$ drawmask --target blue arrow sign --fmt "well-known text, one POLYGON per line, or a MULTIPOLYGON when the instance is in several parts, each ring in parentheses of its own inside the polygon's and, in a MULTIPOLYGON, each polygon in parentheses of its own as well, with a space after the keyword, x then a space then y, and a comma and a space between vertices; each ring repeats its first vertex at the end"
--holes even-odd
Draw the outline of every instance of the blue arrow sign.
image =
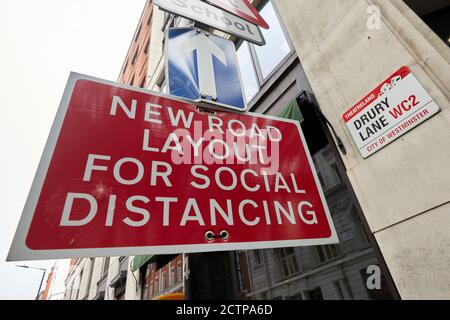
POLYGON ((166 77, 169 94, 200 102, 211 104, 224 108, 245 111, 247 107, 245 97, 242 88, 242 83, 235 48, 232 41, 192 28, 169 28, 166 35, 166 77))

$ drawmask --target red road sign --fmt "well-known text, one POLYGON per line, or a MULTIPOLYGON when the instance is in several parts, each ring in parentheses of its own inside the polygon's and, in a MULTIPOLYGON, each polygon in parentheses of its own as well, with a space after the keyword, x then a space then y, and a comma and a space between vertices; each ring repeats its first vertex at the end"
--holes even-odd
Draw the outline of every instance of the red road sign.
POLYGON ((17 260, 118 255, 161 254, 311 245, 337 242, 336 233, 305 144, 298 122, 259 115, 224 112, 213 114, 204 112, 186 102, 148 91, 76 74, 71 74, 7 260, 17 260))
POLYGON ((264 20, 256 9, 248 0, 206 0, 211 4, 223 9, 244 19, 261 27, 266 29, 270 29, 268 23, 264 20))

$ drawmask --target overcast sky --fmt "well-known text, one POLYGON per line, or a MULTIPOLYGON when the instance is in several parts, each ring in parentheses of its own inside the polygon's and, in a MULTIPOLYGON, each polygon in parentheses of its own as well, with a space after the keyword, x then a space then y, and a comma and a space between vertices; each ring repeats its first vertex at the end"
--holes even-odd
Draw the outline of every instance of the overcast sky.
POLYGON ((0 38, 1 42, 0 61, 0 299, 35 299, 42 273, 37 270, 17 268, 16 264, 25 264, 37 267, 51 267, 55 261, 41 261, 10 263, 5 262, 7 254, 25 202, 70 71, 74 71, 109 80, 116 81, 146 0, 0 0, 0 38))

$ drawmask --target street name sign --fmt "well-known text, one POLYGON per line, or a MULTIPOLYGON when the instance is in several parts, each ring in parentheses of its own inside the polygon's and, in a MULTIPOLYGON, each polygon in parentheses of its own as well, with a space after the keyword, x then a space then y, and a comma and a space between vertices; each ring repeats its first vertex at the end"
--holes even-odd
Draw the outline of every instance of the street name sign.
POLYGON ((344 113, 343 118, 363 158, 366 158, 375 153, 427 120, 440 111, 439 107, 433 99, 412 73, 408 67, 404 66, 383 82, 346 112, 344 113))
POLYGON ((223 108, 245 111, 247 107, 242 86, 242 82, 236 54, 235 47, 232 41, 216 36, 194 28, 169 28, 166 35, 166 75, 168 92, 172 95, 189 99, 201 103, 205 103, 209 106, 213 105, 223 108))
POLYGON ((327 244, 337 242, 336 232, 298 122, 255 114, 220 112, 214 114, 201 112, 196 106, 181 100, 142 89, 72 73, 64 93, 8 256, 8 260, 27 260, 153 254, 170 254, 327 244))
POLYGON ((247 0, 206 0, 210 3, 229 12, 238 16, 245 20, 255 24, 265 29, 269 29, 269 26, 252 4, 247 0))
POLYGON ((154 0, 154 4, 158 6, 163 10, 167 11, 188 19, 194 20, 240 38, 259 45, 264 45, 265 41, 260 29, 255 25, 235 15, 199 0, 154 0))

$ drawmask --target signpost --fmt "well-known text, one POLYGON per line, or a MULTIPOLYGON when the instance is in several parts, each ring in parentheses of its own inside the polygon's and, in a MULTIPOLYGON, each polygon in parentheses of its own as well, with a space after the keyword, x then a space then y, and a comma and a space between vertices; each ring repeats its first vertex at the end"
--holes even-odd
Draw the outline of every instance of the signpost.
POLYGON ((172 28, 167 31, 166 40, 166 79, 168 79, 168 88, 171 95, 177 96, 193 100, 199 103, 206 102, 208 106, 215 105, 221 107, 243 111, 247 108, 242 86, 242 82, 234 45, 232 41, 192 28, 172 28))
POLYGON ((401 68, 346 112, 343 116, 343 118, 363 158, 366 158, 385 147, 392 142, 427 120, 440 111, 440 108, 414 76, 407 66, 401 68))
POLYGON ((248 0, 206 0, 210 3, 229 12, 238 16, 245 20, 255 24, 265 29, 269 29, 269 26, 265 20, 264 20, 259 13, 248 0))
POLYGON ((162 9, 183 17, 189 19, 202 23, 227 33, 259 45, 264 45, 265 41, 259 28, 255 25, 233 14, 231 14, 207 3, 199 0, 154 0, 154 3, 162 9))
POLYGON ((201 112, 193 105, 178 99, 77 74, 71 74, 25 206, 9 255, 7 260, 31 260, 76 257, 160 254, 238 250, 337 243, 336 233, 298 122, 261 115, 221 112, 214 114, 201 112))

